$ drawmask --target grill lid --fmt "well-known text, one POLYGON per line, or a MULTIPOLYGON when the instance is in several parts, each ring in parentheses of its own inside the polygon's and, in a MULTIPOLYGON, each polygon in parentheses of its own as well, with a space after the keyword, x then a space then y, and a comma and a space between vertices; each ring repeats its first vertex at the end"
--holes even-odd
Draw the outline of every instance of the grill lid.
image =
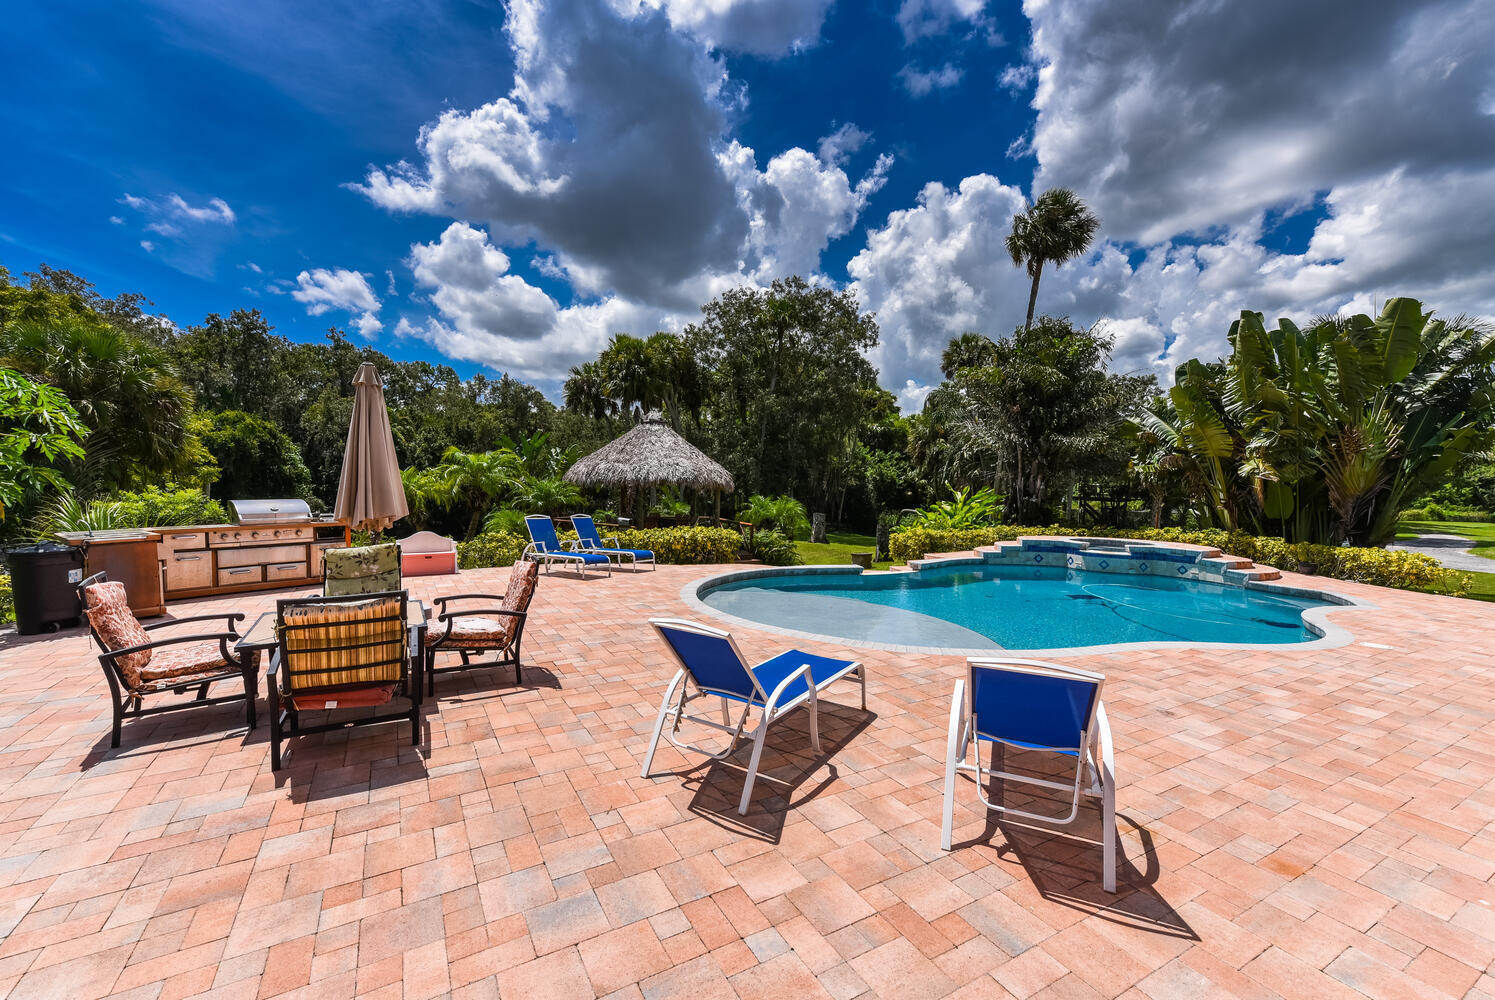
POLYGON ((310 505, 303 499, 258 499, 250 500, 241 499, 228 501, 233 523, 242 524, 294 521, 311 521, 310 505))

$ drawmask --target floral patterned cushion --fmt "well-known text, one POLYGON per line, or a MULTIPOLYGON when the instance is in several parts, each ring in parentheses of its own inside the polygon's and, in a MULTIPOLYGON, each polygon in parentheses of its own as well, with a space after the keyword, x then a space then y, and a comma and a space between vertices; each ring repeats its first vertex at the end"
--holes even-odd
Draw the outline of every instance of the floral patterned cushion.
POLYGON ((401 584, 399 547, 395 542, 377 545, 326 550, 324 554, 326 573, 323 596, 346 596, 394 591, 400 589, 401 584))
POLYGON ((442 639, 441 645, 468 648, 503 649, 508 645, 515 630, 516 619, 500 616, 496 618, 474 616, 452 618, 450 634, 442 639))
MULTIPOLYGON (((90 624, 106 650, 117 650, 147 643, 151 638, 129 608, 124 584, 118 581, 108 581, 91 585, 85 591, 86 612, 90 624)), ((152 650, 144 650, 114 660, 130 687, 138 686, 141 680, 140 671, 152 661, 152 650)))
POLYGON ((505 610, 526 612, 538 581, 539 563, 522 559, 513 563, 506 593, 502 605, 505 610))
POLYGON ((221 647, 217 641, 164 647, 155 651, 149 665, 140 669, 139 673, 141 681, 147 683, 200 674, 217 672, 227 669, 229 665, 222 653, 221 647))

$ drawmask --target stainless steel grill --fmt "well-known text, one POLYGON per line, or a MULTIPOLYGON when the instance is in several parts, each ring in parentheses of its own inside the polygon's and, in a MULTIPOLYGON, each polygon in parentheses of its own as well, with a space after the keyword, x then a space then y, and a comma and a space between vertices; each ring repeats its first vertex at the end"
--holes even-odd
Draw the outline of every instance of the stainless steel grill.
POLYGON ((310 522, 312 518, 310 507, 306 501, 299 499, 266 499, 246 500, 228 500, 232 523, 244 525, 267 523, 302 522, 310 522))

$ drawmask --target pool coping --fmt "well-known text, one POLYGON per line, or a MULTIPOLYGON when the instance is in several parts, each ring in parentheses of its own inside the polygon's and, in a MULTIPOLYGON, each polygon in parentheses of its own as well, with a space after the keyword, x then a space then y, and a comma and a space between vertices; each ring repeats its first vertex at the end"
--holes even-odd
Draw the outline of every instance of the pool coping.
MULTIPOLYGON (((1100 655, 1127 652, 1194 649, 1260 651, 1312 651, 1344 647, 1355 641, 1352 631, 1327 619, 1330 614, 1343 610, 1375 610, 1378 606, 1372 602, 1344 594, 1283 583, 1248 580, 1240 584, 1224 583, 1216 584, 1328 602, 1334 606, 1306 609, 1301 616, 1305 626, 1320 637, 1300 643, 1247 643, 1162 640, 1034 649, 1014 649, 995 645, 966 648, 897 644, 807 632, 742 618, 713 608, 701 599, 700 593, 732 582, 766 576, 886 574, 899 571, 870 571, 851 564, 823 564, 785 567, 764 566, 735 570, 689 582, 680 589, 680 599, 695 611, 730 624, 792 638, 878 650, 930 655, 1047 657, 1100 655)), ((916 572, 943 566, 985 564, 980 555, 922 559, 916 572)))

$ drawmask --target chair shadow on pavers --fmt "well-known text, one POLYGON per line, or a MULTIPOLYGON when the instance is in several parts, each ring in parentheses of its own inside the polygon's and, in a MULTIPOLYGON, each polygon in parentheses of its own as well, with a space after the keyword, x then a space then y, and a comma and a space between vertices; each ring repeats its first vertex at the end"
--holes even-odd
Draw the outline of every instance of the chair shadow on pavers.
POLYGON ((390 731, 393 727, 351 727, 299 738, 297 747, 286 754, 282 770, 268 772, 273 778, 275 788, 289 794, 291 803, 303 804, 408 785, 413 789, 429 779, 430 731, 429 722, 422 719, 422 746, 410 746, 408 736, 390 731))
POLYGON ((829 789, 843 773, 837 757, 878 718, 874 711, 822 701, 819 708, 820 753, 813 752, 807 712, 793 713, 776 726, 773 740, 766 742, 747 814, 737 812, 744 776, 751 755, 752 745, 744 743, 726 758, 700 762, 675 772, 685 776, 684 786, 695 791, 688 807, 690 813, 741 835, 778 844, 789 812, 805 805, 829 789))
MULTIPOLYGON (((245 731, 244 710, 235 701, 221 704, 203 706, 196 711, 149 716, 133 721, 127 731, 128 739, 117 749, 111 746, 112 737, 107 717, 97 739, 80 761, 79 770, 87 772, 104 763, 170 754, 198 747, 222 745, 230 749, 248 748, 258 736, 262 744, 268 744, 268 730, 264 725, 253 731, 245 731)), ((185 693, 182 698, 189 701, 195 696, 185 693)))
MULTIPOLYGON (((1047 826, 1038 822, 1020 822, 983 809, 985 824, 978 836, 967 812, 963 828, 958 821, 956 847, 983 846, 995 850, 1001 862, 1020 864, 1026 877, 1045 900, 1152 933, 1194 941, 1200 938, 1190 925, 1155 889, 1161 871, 1150 830, 1118 811, 1118 893, 1107 893, 1094 875, 1099 868, 1102 819, 1100 806, 1090 799, 1072 824, 1047 826)), ((995 768, 1050 779, 1066 778, 1067 764, 1050 756, 998 745, 995 768)), ((987 788, 987 798, 1002 805, 1031 810, 1053 809, 1055 799, 1021 785, 993 780, 987 788)), ((963 774, 961 782, 976 780, 963 774)))
MULTIPOLYGON (((512 698, 541 690, 562 690, 561 677, 551 669, 531 662, 525 662, 521 681, 517 683, 513 680, 511 665, 474 665, 467 671, 444 678, 438 700, 440 706, 486 703, 494 699, 512 698)), ((437 707, 427 702, 427 712, 437 707)))

